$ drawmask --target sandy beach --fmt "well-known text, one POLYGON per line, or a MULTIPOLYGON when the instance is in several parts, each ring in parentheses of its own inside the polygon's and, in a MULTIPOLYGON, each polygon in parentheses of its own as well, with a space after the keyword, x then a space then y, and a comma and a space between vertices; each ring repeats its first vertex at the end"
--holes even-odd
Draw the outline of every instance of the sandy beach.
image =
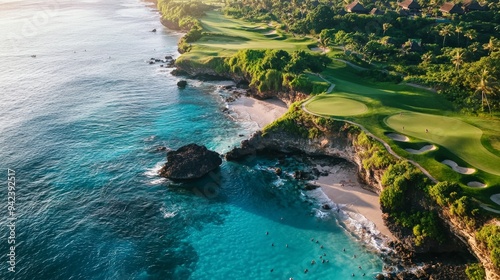
POLYGON ((360 214, 373 223, 379 232, 383 235, 393 240, 395 239, 392 234, 386 226, 382 218, 382 213, 379 202, 379 196, 375 193, 362 188, 360 183, 358 182, 357 171, 354 166, 344 165, 329 167, 324 167, 318 166, 318 169, 323 171, 328 171, 330 175, 320 177, 313 183, 321 187, 324 193, 335 203, 340 205, 340 209, 348 212, 352 212, 360 214))
POLYGON ((234 117, 239 120, 243 121, 252 122, 256 123, 259 129, 263 128, 267 125, 271 123, 280 117, 285 114, 288 109, 285 103, 278 99, 259 100, 245 96, 241 96, 241 97, 234 101, 229 104, 229 109, 234 113, 234 117))
MULTIPOLYGON (((370 221, 374 223, 377 229, 381 234, 394 240, 394 237, 384 223, 382 217, 382 213, 379 202, 379 195, 362 188, 357 177, 357 170, 352 166, 340 165, 342 166, 326 167, 316 166, 320 171, 328 171, 329 175, 320 177, 315 181, 310 183, 320 186, 329 199, 336 203, 341 205, 341 209, 348 212, 360 214, 370 221)), ((234 114, 236 119, 256 123, 260 129, 282 116, 287 111, 287 107, 285 103, 277 99, 259 100, 250 97, 242 96, 233 102, 229 103, 229 108, 234 114)))

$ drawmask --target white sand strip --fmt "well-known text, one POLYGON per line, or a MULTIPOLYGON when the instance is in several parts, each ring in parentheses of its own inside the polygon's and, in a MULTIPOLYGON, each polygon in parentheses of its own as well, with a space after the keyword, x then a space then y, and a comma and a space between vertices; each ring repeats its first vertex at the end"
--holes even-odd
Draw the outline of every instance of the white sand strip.
POLYGON ((495 194, 491 196, 490 199, 495 203, 499 205, 500 205, 500 194, 495 194))
POLYGON ((229 109, 236 114, 235 118, 239 120, 246 121, 255 122, 260 129, 271 123, 286 113, 288 109, 285 103, 278 99, 258 100, 250 97, 242 96, 235 101, 229 104, 229 109))
POLYGON ((387 134, 388 137, 396 141, 404 142, 408 142, 410 140, 407 136, 399 134, 394 133, 391 133, 387 134))
POLYGON ((342 166, 341 169, 332 168, 328 176, 319 177, 313 184, 320 186, 325 194, 334 202, 337 204, 344 205, 341 209, 361 214, 363 216, 370 221, 373 222, 380 233, 394 240, 394 237, 385 224, 382 218, 383 213, 380 208, 379 197, 376 193, 363 189, 358 181, 357 175, 357 171, 354 167, 342 166))
POLYGON ((462 174, 473 174, 476 170, 472 168, 468 168, 459 166, 458 165, 457 163, 451 160, 443 160, 442 163, 449 166, 455 171, 462 174))
POLYGON ((404 149, 408 152, 412 154, 421 154, 426 152, 429 151, 435 150, 437 147, 434 145, 427 145, 418 150, 413 149, 409 148, 410 149, 404 149))
POLYGON ((487 185, 477 181, 470 181, 472 182, 468 182, 467 185, 467 186, 475 188, 483 188, 487 186, 487 185))

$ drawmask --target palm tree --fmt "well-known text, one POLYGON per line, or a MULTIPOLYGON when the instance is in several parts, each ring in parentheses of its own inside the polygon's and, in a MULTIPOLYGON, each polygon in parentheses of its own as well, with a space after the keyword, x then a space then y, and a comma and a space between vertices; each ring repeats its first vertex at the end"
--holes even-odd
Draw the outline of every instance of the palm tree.
POLYGON ((383 36, 385 36, 386 31, 392 27, 392 24, 388 23, 384 23, 382 26, 383 32, 383 36))
POLYGON ((460 33, 464 32, 463 31, 463 27, 464 26, 459 25, 455 26, 455 33, 457 34, 457 38, 458 46, 460 46, 460 33))
POLYGON ((460 66, 462 65, 464 61, 463 57, 465 52, 461 49, 457 48, 456 51, 455 55, 452 57, 451 61, 455 66, 455 68, 457 72, 460 70, 460 66))
POLYGON ((472 40, 476 38, 477 36, 477 31, 474 29, 469 29, 465 31, 464 35, 467 39, 466 45, 468 46, 469 42, 469 40, 472 40))
POLYGON ((424 65, 425 65, 429 64, 432 60, 433 56, 432 52, 426 52, 428 53, 424 53, 421 58, 423 66, 424 65))
POLYGON ((500 44, 499 40, 491 36, 489 42, 483 45, 483 47, 485 50, 489 50, 489 55, 491 55, 491 53, 500 49, 500 44))
POLYGON ((439 35, 443 37, 443 48, 445 45, 445 41, 447 36, 451 36, 453 34, 452 27, 451 25, 446 25, 442 27, 440 31, 439 29, 439 35))
POLYGON ((481 96, 482 100, 481 105, 484 112, 484 104, 485 100, 488 106, 489 112, 491 116, 491 108, 489 103, 487 99, 487 95, 492 94, 494 94, 495 90, 496 82, 495 77, 493 77, 487 69, 483 68, 480 74, 479 75, 479 81, 476 87, 476 92, 481 92, 481 96))

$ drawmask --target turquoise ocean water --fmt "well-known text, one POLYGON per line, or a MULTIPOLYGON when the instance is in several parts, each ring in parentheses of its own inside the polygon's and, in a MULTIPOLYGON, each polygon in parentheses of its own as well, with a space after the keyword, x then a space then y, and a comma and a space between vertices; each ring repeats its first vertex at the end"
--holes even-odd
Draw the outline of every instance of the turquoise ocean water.
MULTIPOLYGON (((297 187, 297 182, 286 176, 280 179, 268 167, 276 164, 276 159, 259 157, 238 163, 224 163, 217 174, 197 182, 173 185, 154 174, 165 159, 165 153, 155 151, 158 146, 177 148, 192 141, 223 153, 251 132, 246 124, 235 122, 222 112, 225 105, 219 95, 216 82, 189 81, 190 86, 182 91, 176 88, 177 78, 170 75, 170 70, 146 63, 149 58, 176 54, 176 43, 180 35, 163 29, 153 8, 136 0, 40 1, 0 1, 0 169, 2 206, 0 229, 0 279, 216 279, 369 279, 381 271, 383 264, 380 258, 339 225, 335 212, 320 211, 319 203, 297 187), (7 201, 7 169, 14 170, 16 179, 15 272, 8 272, 9 235, 7 201), (157 27, 158 33, 148 32, 157 27)), ((289 158, 286 171, 292 172, 298 163, 289 158)))

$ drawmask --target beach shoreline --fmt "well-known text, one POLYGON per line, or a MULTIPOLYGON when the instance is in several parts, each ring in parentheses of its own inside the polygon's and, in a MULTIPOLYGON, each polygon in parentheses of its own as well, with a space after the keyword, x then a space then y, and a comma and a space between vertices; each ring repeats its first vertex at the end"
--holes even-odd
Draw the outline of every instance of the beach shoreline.
MULTIPOLYGON (((354 166, 343 165, 329 166, 321 166, 317 165, 316 168, 323 172, 327 172, 328 176, 321 176, 310 183, 321 188, 323 192, 331 201, 340 206, 340 210, 344 211, 346 214, 355 213, 360 215, 375 225, 377 231, 382 235, 392 241, 397 240, 385 224, 383 220, 383 214, 380 207, 379 196, 375 192, 369 191, 365 185, 359 182, 358 177, 358 172, 354 166)), ((235 119, 239 121, 254 122, 259 130, 281 117, 287 110, 286 104, 280 100, 276 98, 264 100, 260 100, 242 95, 234 101, 228 103, 228 109, 232 112, 235 119)), ((350 217, 356 220, 356 217, 350 217)))
MULTIPOLYGON (((378 194, 367 189, 365 185, 359 182, 356 168, 352 165, 342 164, 331 167, 327 167, 315 166, 322 172, 327 172, 328 176, 322 176, 310 183, 320 187, 323 192, 337 207, 348 215, 351 213, 360 215, 369 221, 374 224, 375 228, 371 234, 377 235, 381 234, 385 238, 387 238, 392 241, 396 239, 384 222, 378 194)), ((356 215, 350 215, 352 219, 357 220, 356 215)))
POLYGON ((231 116, 238 121, 251 122, 255 123, 258 130, 264 129, 264 127, 278 119, 286 113, 288 109, 287 104, 277 98, 261 100, 243 95, 233 101, 228 103, 228 108, 231 113, 231 116))

